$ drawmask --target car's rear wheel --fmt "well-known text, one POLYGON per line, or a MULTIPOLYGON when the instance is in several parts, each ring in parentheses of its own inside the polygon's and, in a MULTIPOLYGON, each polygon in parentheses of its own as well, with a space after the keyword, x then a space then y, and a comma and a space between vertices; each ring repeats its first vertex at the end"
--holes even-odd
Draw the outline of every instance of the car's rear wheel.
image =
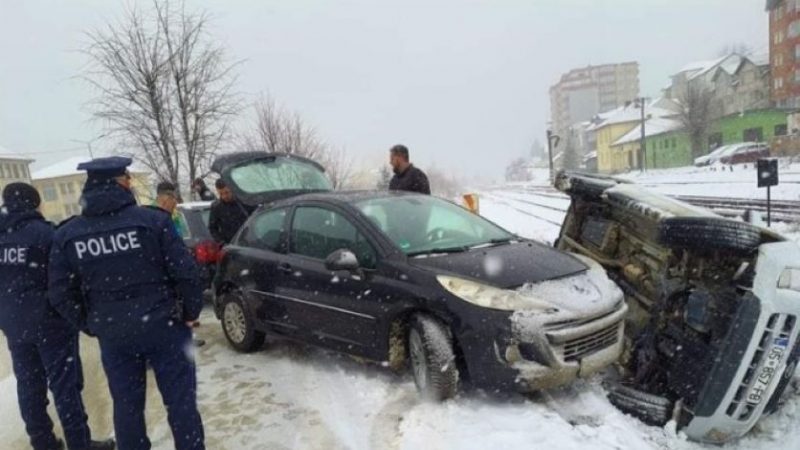
POLYGON ((253 352, 258 350, 263 346, 265 338, 265 334, 256 330, 252 319, 239 292, 230 292, 225 295, 222 306, 222 327, 225 335, 230 345, 237 351, 247 353, 253 352))
POLYGON ((754 226, 748 223, 721 218, 711 217, 671 217, 663 220, 659 227, 659 241, 663 244, 673 248, 681 248, 707 250, 724 250, 746 254, 756 250, 760 244, 761 240, 760 231, 754 226))
POLYGON ((438 401, 442 401, 455 396, 458 388, 459 375, 452 338, 446 326, 432 317, 424 315, 418 315, 413 318, 410 325, 408 336, 409 359, 416 386, 423 397, 438 401))

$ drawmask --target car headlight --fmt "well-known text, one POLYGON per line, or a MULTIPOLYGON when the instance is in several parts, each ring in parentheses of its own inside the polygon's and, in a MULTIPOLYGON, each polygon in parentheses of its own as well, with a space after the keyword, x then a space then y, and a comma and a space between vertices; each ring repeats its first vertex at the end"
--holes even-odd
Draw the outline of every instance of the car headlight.
POLYGON ((800 268, 785 268, 779 278, 777 287, 781 289, 787 289, 795 291, 800 292, 800 268))
POLYGON ((531 295, 524 295, 517 291, 502 289, 468 280, 444 275, 438 275, 437 280, 448 292, 472 304, 483 307, 507 311, 527 310, 548 311, 556 311, 556 308, 544 301, 531 295))

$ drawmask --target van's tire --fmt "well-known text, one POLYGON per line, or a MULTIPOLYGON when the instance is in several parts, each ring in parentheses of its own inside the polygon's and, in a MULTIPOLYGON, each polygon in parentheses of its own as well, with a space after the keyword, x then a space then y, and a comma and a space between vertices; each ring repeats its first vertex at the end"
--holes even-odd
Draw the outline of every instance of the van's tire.
POLYGON ((748 254, 754 252, 762 242, 759 229, 753 225, 724 218, 708 217, 672 217, 663 219, 659 224, 659 242, 670 248, 709 250, 720 250, 729 251, 741 254, 748 254))
POLYGON ((622 412, 629 414, 649 425, 658 426, 664 426, 672 417, 674 407, 674 403, 668 399, 657 395, 647 393, 630 387, 615 383, 610 383, 606 385, 609 401, 622 412))
POLYGON ((409 361, 417 389, 424 398, 436 401, 442 401, 454 397, 458 391, 459 374, 452 337, 447 327, 439 321, 427 315, 417 315, 410 320, 408 336, 408 343, 409 361))
POLYGON ((221 306, 221 319, 223 331, 228 342, 236 351, 244 353, 252 353, 262 348, 265 340, 265 334, 255 329, 254 322, 244 303, 244 301, 239 291, 232 291, 225 294, 221 306))

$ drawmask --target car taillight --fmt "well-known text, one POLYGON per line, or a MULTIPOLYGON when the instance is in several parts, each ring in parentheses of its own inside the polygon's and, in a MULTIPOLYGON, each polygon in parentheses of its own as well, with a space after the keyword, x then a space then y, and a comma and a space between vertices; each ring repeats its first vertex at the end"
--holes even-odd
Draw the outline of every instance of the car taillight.
POLYGON ((195 256, 198 262, 202 264, 212 264, 218 262, 221 255, 221 246, 219 243, 212 241, 205 241, 198 243, 195 249, 195 256))

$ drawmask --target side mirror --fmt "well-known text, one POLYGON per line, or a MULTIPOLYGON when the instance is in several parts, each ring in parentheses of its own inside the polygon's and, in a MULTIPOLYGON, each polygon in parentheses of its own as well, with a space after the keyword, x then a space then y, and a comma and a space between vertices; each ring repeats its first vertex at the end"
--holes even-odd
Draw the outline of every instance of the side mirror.
POLYGON ((360 268, 360 264, 355 254, 351 251, 347 249, 338 249, 330 254, 325 261, 325 268, 331 271, 348 271, 352 272, 356 271, 360 268))

